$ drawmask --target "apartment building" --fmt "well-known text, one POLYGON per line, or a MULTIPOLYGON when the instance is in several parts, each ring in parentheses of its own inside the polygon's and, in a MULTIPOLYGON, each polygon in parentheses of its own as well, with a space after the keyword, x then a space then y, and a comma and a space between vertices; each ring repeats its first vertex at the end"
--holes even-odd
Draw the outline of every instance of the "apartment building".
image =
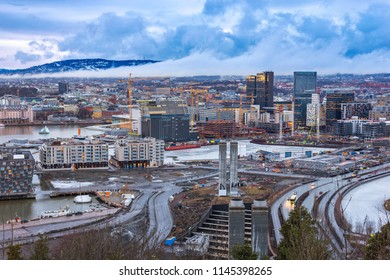
POLYGON ((68 142, 54 141, 50 143, 46 143, 41 146, 39 150, 40 163, 43 171, 57 170, 88 169, 108 169, 109 155, 108 148, 108 144, 96 140, 86 141, 79 141, 73 140, 68 142))
POLYGON ((17 96, 7 95, 3 95, 5 96, 0 97, 0 123, 9 124, 13 124, 28 123, 33 122, 33 111, 31 105, 21 105, 20 100, 17 96))
POLYGON ((34 190, 32 182, 35 161, 30 151, 23 151, 12 148, 0 148, 0 199, 14 198, 33 197, 34 195, 34 190))
POLYGON ((141 139, 122 139, 117 141, 114 148, 114 155, 112 159, 113 164, 121 168, 135 168, 156 167, 164 165, 164 141, 149 137, 141 139))

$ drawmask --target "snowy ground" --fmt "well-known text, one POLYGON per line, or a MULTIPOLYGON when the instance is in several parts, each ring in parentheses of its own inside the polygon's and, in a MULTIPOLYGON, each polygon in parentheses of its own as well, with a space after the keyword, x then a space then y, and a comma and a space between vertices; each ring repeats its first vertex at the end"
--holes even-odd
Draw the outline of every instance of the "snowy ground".
POLYGON ((347 219, 353 226, 355 231, 357 225, 367 223, 369 221, 374 224, 374 229, 375 231, 379 230, 381 224, 386 223, 390 217, 390 212, 385 210, 384 205, 384 201, 390 198, 390 176, 389 176, 364 184, 348 193, 344 198, 342 202, 342 207, 344 210, 345 215, 347 219))
MULTIPOLYGON (((294 146, 261 145, 257 144, 250 143, 250 140, 238 140, 238 154, 241 156, 247 156, 259 150, 265 150, 271 152, 279 152, 282 159, 285 157, 285 152, 292 152, 292 157, 303 156, 306 151, 311 151, 314 153, 318 153, 321 151, 335 150, 334 149, 322 148, 317 148, 294 146)), ((165 151, 165 164, 170 164, 178 161, 201 160, 217 160, 219 157, 219 145, 210 145, 208 146, 203 146, 200 148, 190 149, 171 151, 165 151)), ((227 150, 227 156, 229 157, 230 151, 230 146, 228 141, 227 150)))
POLYGON ((94 185, 94 183, 90 182, 86 182, 68 181, 64 181, 56 180, 51 182, 54 188, 61 189, 71 188, 86 187, 94 185))

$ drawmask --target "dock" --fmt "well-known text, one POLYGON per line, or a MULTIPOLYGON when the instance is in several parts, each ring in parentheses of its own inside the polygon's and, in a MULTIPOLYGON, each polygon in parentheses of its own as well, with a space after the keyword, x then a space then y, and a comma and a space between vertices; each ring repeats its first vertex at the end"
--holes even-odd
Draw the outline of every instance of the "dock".
POLYGON ((97 195, 97 192, 94 190, 77 190, 74 190, 70 191, 59 191, 51 192, 50 195, 51 198, 66 196, 84 195, 88 194, 97 195))

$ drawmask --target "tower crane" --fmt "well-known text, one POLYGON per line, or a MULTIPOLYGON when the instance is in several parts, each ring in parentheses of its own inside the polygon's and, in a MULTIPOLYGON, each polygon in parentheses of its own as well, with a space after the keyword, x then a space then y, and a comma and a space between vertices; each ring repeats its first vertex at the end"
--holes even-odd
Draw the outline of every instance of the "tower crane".
POLYGON ((195 125, 196 121, 199 121, 199 94, 207 94, 207 90, 197 89, 192 89, 190 90, 191 94, 191 105, 190 124, 191 129, 193 132, 195 125), (195 114, 196 111, 196 116, 195 114))
POLYGON ((130 72, 128 80, 118 80, 118 82, 127 82, 128 84, 127 90, 128 100, 129 118, 129 134, 131 134, 133 133, 132 120, 132 83, 131 74, 130 72))

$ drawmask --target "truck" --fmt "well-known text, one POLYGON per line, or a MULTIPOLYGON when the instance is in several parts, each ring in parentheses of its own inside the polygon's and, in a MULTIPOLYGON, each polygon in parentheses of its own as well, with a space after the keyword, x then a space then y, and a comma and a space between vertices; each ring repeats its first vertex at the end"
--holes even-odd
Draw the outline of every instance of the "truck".
POLYGON ((168 246, 173 246, 175 241, 176 241, 176 237, 170 237, 165 240, 165 245, 168 246))

